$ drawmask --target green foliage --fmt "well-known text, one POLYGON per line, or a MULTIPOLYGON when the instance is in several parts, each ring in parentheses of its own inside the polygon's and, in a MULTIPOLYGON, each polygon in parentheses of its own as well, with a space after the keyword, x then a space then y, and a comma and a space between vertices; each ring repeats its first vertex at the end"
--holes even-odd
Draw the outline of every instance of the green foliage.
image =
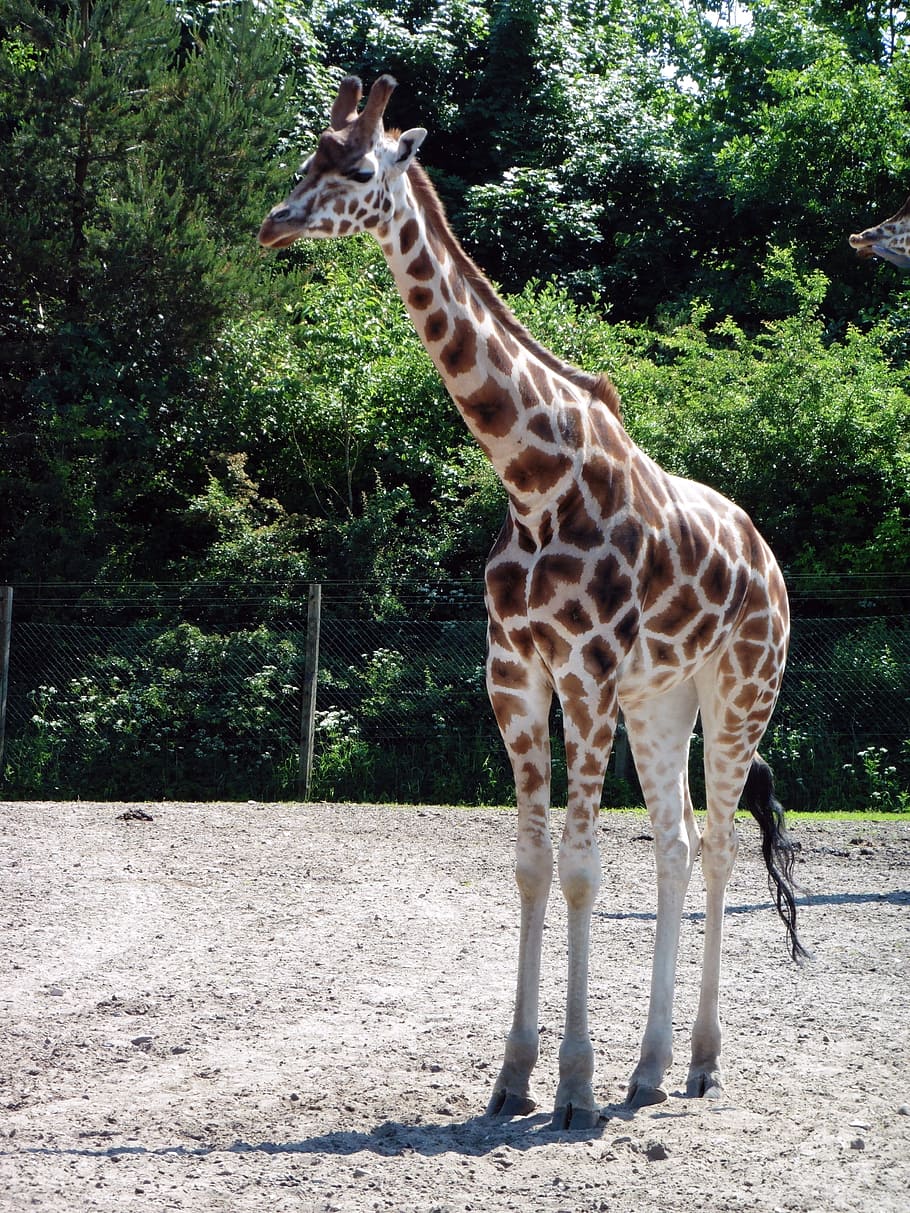
POLYGON ((729 320, 704 329, 696 312, 692 321, 653 341, 643 357, 634 355, 617 372, 631 433, 667 469, 716 487, 750 511, 783 563, 794 572, 813 572, 820 560, 829 571, 881 572, 888 558, 907 568, 910 553, 900 521, 910 516, 910 417, 905 373, 893 370, 882 356, 878 336, 850 328, 842 342, 829 342, 817 311, 820 281, 779 276, 788 256, 779 254, 769 267, 768 284, 770 291, 792 290, 800 301, 797 313, 767 322, 754 337, 729 320))
POLYGON ((64 686, 42 685, 32 695, 33 712, 28 730, 9 748, 7 778, 15 794, 29 796, 50 794, 118 799, 212 796, 234 797, 286 797, 296 785, 300 656, 294 639, 274 640, 264 628, 227 635, 208 635, 188 624, 161 634, 151 629, 135 651, 98 656, 64 686))
MULTIPOLYGON (((897 764, 890 760, 889 750, 882 746, 871 746, 857 753, 853 769, 860 765, 861 774, 857 781, 860 785, 859 798, 875 810, 886 812, 910 812, 910 793, 905 780, 901 779, 897 764)), ((901 748, 902 765, 905 772, 910 764, 910 740, 904 742, 901 748)))
POLYGON ((365 786, 373 799, 415 803, 505 803, 514 793, 505 753, 498 744, 491 712, 477 709, 483 702, 483 624, 464 622, 429 625, 420 633, 405 625, 396 638, 393 625, 388 635, 396 647, 365 647, 373 630, 352 625, 345 646, 328 644, 320 680, 320 699, 335 705, 318 713, 313 795, 330 799, 362 798, 365 786), (342 658, 360 643, 365 648, 353 661, 342 658), (472 639, 473 663, 464 646, 472 639))
MULTIPOLYGON (((30 575, 91 577, 102 568, 128 570, 143 559, 141 535, 151 519, 174 510, 174 476, 180 452, 173 421, 199 386, 187 372, 189 360, 212 337, 225 316, 241 308, 251 286, 252 247, 248 235, 278 179, 271 153, 287 107, 284 49, 249 5, 234 6, 201 29, 163 0, 23 3, 5 8, 0 25, 0 91, 6 103, 0 148, 0 319, 7 355, 0 365, 3 387, 0 421, 11 475, 5 479, 3 555, 12 569, 29 569, 30 575)), ((160 554, 169 520, 148 545, 160 554)))
MULTIPOLYGON (((820 0, 764 0, 746 5, 508 0, 333 0, 171 4, 165 0, 7 0, 0 10, 0 553, 9 581, 147 578, 231 582, 240 598, 272 585, 264 617, 275 618, 302 580, 371 579, 382 618, 402 617, 413 577, 477 577, 504 513, 504 490, 462 425, 408 320, 375 244, 361 239, 259 257, 254 232, 322 126, 340 74, 393 72, 401 82, 388 107, 389 124, 430 128, 421 154, 473 256, 504 288, 523 322, 556 353, 618 382, 631 435, 669 469, 710 483, 748 508, 791 573, 885 575, 910 571, 910 281, 891 266, 857 260, 845 235, 894 211, 906 194, 910 143, 910 25, 904 9, 820 0)), ((478 746, 460 766, 438 740, 453 780, 430 793, 418 743, 388 744, 370 732, 372 705, 401 695, 397 673, 366 663, 362 714, 325 724, 319 778, 354 795, 365 770, 384 771, 380 785, 457 799, 456 778, 496 800, 502 774, 478 746)), ((58 706, 87 694, 112 731, 133 718, 110 669, 94 689, 57 688, 35 703, 35 769, 65 771, 58 706)), ((891 797, 889 767, 876 740, 859 766, 790 720, 778 743, 814 770, 855 768, 855 793, 891 797)), ((142 697, 154 680, 151 656, 127 694, 142 697)), ((242 606, 229 602, 219 623, 249 622, 242 606)), ((875 694, 890 693, 880 652, 875 694)), ((127 763, 127 739, 101 763, 127 763)), ((829 789, 832 802, 847 795, 839 774, 829 789)), ((439 690, 439 712, 457 711, 439 690)))

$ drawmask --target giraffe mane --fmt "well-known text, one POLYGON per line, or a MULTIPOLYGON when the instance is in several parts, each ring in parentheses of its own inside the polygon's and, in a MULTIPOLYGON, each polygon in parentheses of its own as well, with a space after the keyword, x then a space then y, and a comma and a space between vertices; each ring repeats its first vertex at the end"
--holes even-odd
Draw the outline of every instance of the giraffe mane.
POLYGON ((441 202, 426 172, 414 162, 408 170, 408 178, 425 215, 431 231, 445 247, 456 269, 471 287, 480 301, 500 325, 539 361, 549 369, 557 372, 601 402, 616 416, 621 419, 620 396, 607 374, 593 374, 562 360, 538 341, 518 319, 498 294, 489 280, 465 251, 453 233, 441 202))
POLYGON ((907 218, 910 214, 910 196, 909 195, 902 207, 889 219, 884 222, 888 223, 895 222, 907 218))

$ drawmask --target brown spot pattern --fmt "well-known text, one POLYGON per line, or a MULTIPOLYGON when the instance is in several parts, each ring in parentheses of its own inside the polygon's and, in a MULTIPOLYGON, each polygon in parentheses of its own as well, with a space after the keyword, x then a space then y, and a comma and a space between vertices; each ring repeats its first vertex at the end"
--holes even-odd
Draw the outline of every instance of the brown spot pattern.
POLYGON ((624 479, 620 470, 608 460, 598 455, 594 455, 586 462, 581 474, 582 478, 598 505, 603 518, 609 518, 617 512, 623 503, 624 489, 624 479))
POLYGON ((665 641, 654 638, 649 638, 647 642, 653 665, 678 667, 679 661, 675 648, 665 641))
POLYGON ((486 337, 486 350, 489 361, 493 367, 503 374, 508 374, 511 369, 512 361, 507 354, 503 344, 494 333, 486 337))
POLYGON ((762 644, 767 641, 769 629, 767 616, 763 614, 748 616, 741 621, 738 630, 738 637, 743 640, 753 640, 762 644))
POLYGON ((604 534, 598 524, 588 513, 583 498, 578 489, 573 487, 560 501, 557 511, 557 529, 560 539, 570 546, 586 551, 604 544, 604 534))
POLYGON ((528 361, 528 372, 539 397, 547 398, 552 395, 552 388, 546 372, 540 364, 534 361, 528 361))
POLYGON ((580 696, 565 696, 560 700, 565 720, 571 723, 572 728, 583 740, 587 740, 590 735, 594 722, 585 699, 580 696))
POLYGON ((402 255, 406 255, 410 252, 417 240, 419 233, 419 227, 417 221, 412 218, 406 221, 402 226, 399 235, 399 245, 402 255))
POLYGON ((502 649, 509 647, 507 638, 507 634, 503 626, 496 619, 488 618, 488 648, 496 647, 502 649))
POLYGON ((519 393, 523 406, 529 410, 535 407, 540 401, 528 376, 522 372, 518 378, 518 387, 519 393))
POLYGON ((555 487, 571 467, 571 460, 564 454, 551 454, 534 447, 530 447, 507 465, 504 475, 507 487, 512 487, 519 492, 535 491, 544 493, 555 487))
POLYGON ((533 570, 529 598, 531 605, 535 607, 548 604, 561 585, 576 585, 580 578, 583 570, 583 563, 581 559, 570 555, 557 553, 542 556, 533 570))
POLYGON ((514 718, 524 715, 524 705, 521 698, 508 692, 492 691, 489 697, 498 724, 502 732, 507 732, 514 718))
POLYGON ((501 618, 526 614, 527 573, 523 566, 515 562, 504 562, 487 569, 486 580, 488 591, 495 606, 496 614, 501 618))
MULTIPOLYGON (((530 660, 535 651, 534 640, 530 628, 526 626, 510 630, 508 634, 511 648, 525 660, 530 660)), ((539 740, 535 743, 540 744, 539 740)))
POLYGON ((429 315, 426 320, 424 329, 425 335, 428 341, 433 342, 439 341, 445 336, 448 329, 448 319, 444 310, 440 308, 429 315))
POLYGON ((457 397, 457 402, 463 411, 467 420, 472 427, 496 437, 503 437, 509 433, 517 421, 518 413, 516 406, 508 392, 489 379, 483 386, 470 395, 457 397))
POLYGON ((551 668, 560 666, 566 663, 571 654, 571 646, 556 630, 552 625, 542 622, 532 622, 530 626, 535 645, 546 665, 551 668))
POLYGON ((557 417, 557 425, 564 445, 570 449, 577 450, 583 445, 584 437, 581 413, 577 408, 567 407, 560 410, 557 417))
POLYGON ((420 281, 428 280, 433 277, 435 270, 434 264, 425 246, 407 267, 407 271, 408 275, 420 281))
POLYGON ((533 795, 541 789, 547 782, 547 778, 534 763, 526 762, 521 767, 523 777, 522 782, 522 790, 527 795, 533 795))
POLYGON ((559 686, 561 695, 566 696, 579 696, 585 693, 584 683, 576 674, 571 673, 561 676, 559 686))
POLYGON ((698 623, 688 635, 684 644, 684 652, 687 660, 691 660, 697 653, 707 649, 714 638, 721 620, 718 615, 711 613, 705 613, 698 623))
POLYGON ((603 637, 595 636, 582 649, 584 669, 599 681, 606 679, 614 673, 617 663, 617 656, 611 645, 603 637))
POLYGON ((556 444, 556 437, 552 425, 548 416, 544 413, 537 413, 528 421, 528 430, 538 438, 547 443, 556 444))
POLYGON ((631 592, 631 580, 623 571, 614 554, 609 554, 597 562, 591 579, 587 587, 588 592, 597 608, 600 619, 605 622, 612 618, 618 605, 628 597, 631 592))
POLYGON ((455 322, 453 336, 442 351, 440 357, 443 364, 450 375, 457 376, 466 372, 473 368, 476 362, 477 350, 477 340, 476 331, 469 321, 459 317, 455 322))
POLYGON ((612 744, 615 726, 611 717, 596 730, 590 743, 599 750, 604 751, 612 744))
POLYGON ((728 561, 719 553, 715 553, 709 560, 700 581, 702 591, 707 602, 716 606, 722 606, 726 601, 730 590, 731 580, 731 571, 728 561))
POLYGON ((528 683, 527 672, 521 664, 494 657, 491 663, 490 670, 491 677, 498 687, 513 689, 521 689, 527 687, 528 683))
POLYGON ((634 566, 638 558, 642 543, 642 527, 636 519, 629 517, 614 527, 610 534, 610 543, 614 548, 626 561, 630 566, 634 566))
POLYGON ((597 778, 603 775, 605 769, 602 757, 596 753, 592 752, 588 752, 583 763, 579 769, 579 774, 591 778, 597 778))
POLYGON ((591 617, 579 599, 572 599, 563 605, 554 615, 555 620, 569 631, 576 635, 582 634, 590 630, 593 625, 591 617))
POLYGON ((709 553, 709 545, 707 537, 698 522, 680 516, 677 520, 677 533, 675 540, 682 570, 690 575, 695 574, 709 553))
POLYGON ((701 613, 701 607, 692 585, 684 584, 678 590, 665 609, 648 621, 648 627, 667 636, 674 636, 681 632, 687 625, 701 613))
POLYGON ((537 545, 528 527, 521 523, 517 523, 515 528, 516 538, 519 546, 525 553, 532 554, 537 550, 537 545))
POLYGON ((409 292, 408 303, 417 310, 425 310, 434 302, 434 292, 428 288, 419 286, 411 288, 409 292))
POLYGON ((651 538, 648 543, 644 566, 641 576, 640 600, 645 608, 657 600, 673 583, 675 576, 670 551, 664 538, 651 538))

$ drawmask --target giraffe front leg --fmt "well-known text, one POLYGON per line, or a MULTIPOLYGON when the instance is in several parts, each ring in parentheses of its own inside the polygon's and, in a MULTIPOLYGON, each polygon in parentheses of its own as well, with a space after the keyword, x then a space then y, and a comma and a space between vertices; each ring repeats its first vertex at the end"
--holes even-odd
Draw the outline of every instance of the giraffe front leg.
POLYGON ((593 1094, 594 1055, 588 1027, 588 977, 590 957, 590 927, 593 905, 599 888, 601 871, 599 850, 595 833, 596 808, 569 810, 564 834, 561 840, 558 865, 560 882, 567 905, 568 931, 568 976, 565 1026, 559 1054, 559 1081, 552 1124, 553 1129, 590 1129, 598 1123, 601 1110, 593 1094))
POLYGON ((531 1093, 530 1078, 539 1054, 539 991, 543 929, 553 870, 553 851, 549 828, 550 759, 548 715, 552 691, 542 678, 520 697, 496 684, 495 677, 503 663, 491 662, 490 696, 513 767, 518 805, 518 828, 515 852, 515 877, 520 896, 521 910, 517 984, 512 1024, 506 1042, 504 1058, 486 1113, 495 1116, 519 1116, 535 1111, 537 1104, 531 1093))
POLYGON ((560 845, 558 865, 560 883, 567 907, 568 929, 568 973, 565 1027, 559 1055, 559 1081, 552 1124, 554 1129, 588 1130, 596 1126, 602 1115, 593 1093, 594 1055, 588 1027, 588 979, 590 959, 590 929, 593 906, 600 886, 601 864, 596 829, 603 779, 615 729, 615 704, 596 722, 587 711, 564 692, 562 698, 564 714, 569 793, 565 827, 560 845))
POLYGON ((487 1109, 489 1115, 512 1116, 528 1114, 536 1109, 537 1103, 531 1094, 530 1079, 539 1053, 539 993, 542 939, 547 902, 552 879, 553 855, 545 809, 529 809, 520 813, 516 857, 515 876, 521 900, 521 914, 517 985, 512 1025, 506 1041, 504 1060, 487 1109))

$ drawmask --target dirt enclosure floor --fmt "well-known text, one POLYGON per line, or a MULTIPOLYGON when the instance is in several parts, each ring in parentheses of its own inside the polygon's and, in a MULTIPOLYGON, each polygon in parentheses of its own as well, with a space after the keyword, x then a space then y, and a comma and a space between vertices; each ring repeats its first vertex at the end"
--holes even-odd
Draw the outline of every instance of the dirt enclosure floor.
POLYGON ((607 813, 601 826, 604 878, 594 920, 591 1020, 605 1121, 590 1134, 549 1132, 565 979, 565 915, 555 885, 545 943, 537 1114, 501 1123, 482 1117, 510 1022, 519 909, 511 872, 514 819, 509 812, 345 806, 146 804, 153 821, 121 820, 124 804, 0 804, 0 1210, 311 1213, 384 1210, 451 1213, 732 1210, 907 1213, 910 1201, 910 824, 797 824, 803 846, 801 930, 816 959, 800 971, 785 954, 783 927, 771 909, 753 822, 742 821, 743 848, 730 888, 724 988, 726 1094, 716 1103, 683 1097, 703 922, 701 876, 693 878, 680 955, 675 1060, 668 1103, 631 1114, 621 1104, 644 1022, 656 900, 646 817, 607 813))

